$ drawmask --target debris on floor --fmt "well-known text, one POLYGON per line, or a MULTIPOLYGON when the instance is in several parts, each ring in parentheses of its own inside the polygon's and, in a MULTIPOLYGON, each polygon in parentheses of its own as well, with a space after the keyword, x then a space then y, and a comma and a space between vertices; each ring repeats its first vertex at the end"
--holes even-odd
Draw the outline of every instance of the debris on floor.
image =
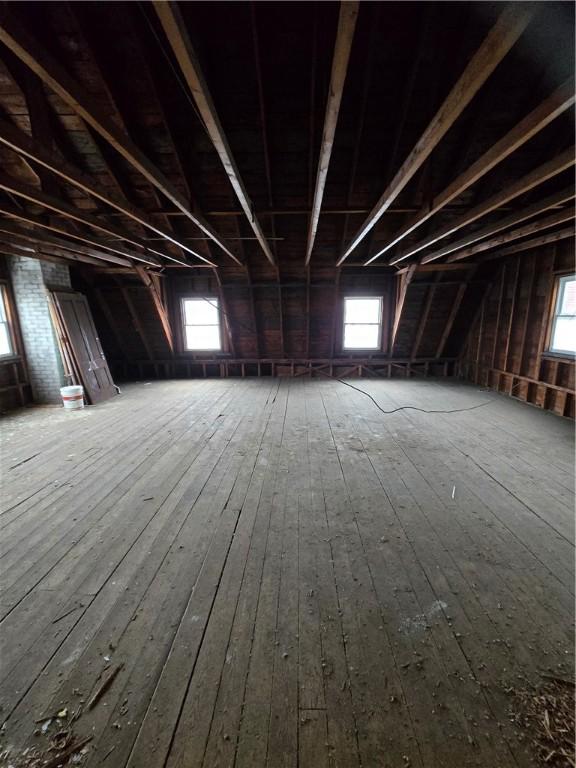
POLYGON ((93 737, 80 737, 74 733, 73 726, 74 717, 70 718, 68 709, 64 708, 54 716, 41 719, 37 721, 43 725, 34 732, 38 742, 21 750, 16 750, 8 746, 0 746, 0 765, 10 768, 56 768, 75 765, 82 765, 89 750, 89 743, 93 737))
POLYGON ((546 678, 538 690, 513 691, 515 700, 510 711, 512 721, 521 727, 536 749, 539 765, 554 768, 572 768, 576 767, 575 746, 575 687, 573 682, 559 678, 546 678))

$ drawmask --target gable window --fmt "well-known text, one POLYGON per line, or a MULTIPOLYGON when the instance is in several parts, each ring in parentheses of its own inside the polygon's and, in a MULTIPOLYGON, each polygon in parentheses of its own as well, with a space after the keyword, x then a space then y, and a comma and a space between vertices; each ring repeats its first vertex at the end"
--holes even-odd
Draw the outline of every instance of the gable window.
POLYGON ((14 349, 7 308, 7 298, 5 286, 0 286, 0 357, 8 357, 14 355, 14 349))
POLYGON ((370 298, 349 297, 344 299, 344 315, 343 348, 347 350, 379 350, 381 343, 382 309, 382 297, 370 298))
POLYGON ((217 298, 207 297, 205 298, 186 298, 182 300, 184 327, 184 348, 189 351, 220 351, 222 347, 221 342, 219 302, 217 298))
POLYGON ((556 291, 556 297, 550 334, 549 353, 574 355, 576 351, 576 275, 569 275, 557 278, 556 291))

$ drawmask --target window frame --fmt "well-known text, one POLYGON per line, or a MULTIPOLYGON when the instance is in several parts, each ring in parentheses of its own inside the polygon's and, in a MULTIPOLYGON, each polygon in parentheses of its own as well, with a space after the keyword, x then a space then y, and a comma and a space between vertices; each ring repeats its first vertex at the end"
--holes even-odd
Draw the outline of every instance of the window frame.
POLYGON ((576 355, 573 351, 556 349, 552 346, 553 342, 557 319, 560 317, 572 317, 572 315, 561 315, 559 311, 564 294, 564 285, 570 281, 576 281, 576 273, 572 272, 569 272, 555 276, 554 287, 549 313, 549 317, 545 355, 550 357, 567 359, 573 361, 576 355))
POLYGON ((180 296, 180 331, 181 335, 183 352, 195 355, 202 354, 221 354, 225 352, 224 343, 224 336, 222 332, 222 311, 219 296, 189 295, 180 296), (185 301, 206 301, 217 305, 218 320, 217 324, 195 324, 190 325, 186 323, 185 301), (216 326, 218 330, 219 346, 210 348, 189 348, 187 345, 187 336, 186 331, 187 327, 213 327, 216 326))
POLYGON ((9 286, 5 281, 0 281, 0 300, 1 304, 0 323, 5 325, 10 348, 8 352, 4 353, 0 353, 0 362, 6 362, 19 357, 17 345, 17 335, 14 326, 14 321, 11 304, 11 297, 9 291, 9 286), (2 313, 6 319, 1 319, 2 313))
POLYGON ((382 347, 383 329, 383 315, 384 297, 381 295, 348 295, 343 297, 342 310, 342 324, 341 329, 342 333, 341 342, 342 351, 346 353, 358 353, 365 352, 372 353, 381 351, 382 347), (378 301, 379 305, 378 319, 378 323, 346 323, 346 302, 349 300, 363 300, 378 301), (347 347, 345 344, 345 333, 347 325, 378 325, 378 331, 377 344, 372 347, 347 347))

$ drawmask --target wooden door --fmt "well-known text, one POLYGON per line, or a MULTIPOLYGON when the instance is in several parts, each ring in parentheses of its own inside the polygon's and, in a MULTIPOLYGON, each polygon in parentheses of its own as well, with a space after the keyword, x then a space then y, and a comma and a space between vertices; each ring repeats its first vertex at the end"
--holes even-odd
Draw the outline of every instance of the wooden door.
POLYGON ((81 293, 70 291, 58 291, 52 293, 58 314, 68 341, 88 402, 97 403, 116 395, 116 390, 94 324, 90 309, 85 296, 81 293))

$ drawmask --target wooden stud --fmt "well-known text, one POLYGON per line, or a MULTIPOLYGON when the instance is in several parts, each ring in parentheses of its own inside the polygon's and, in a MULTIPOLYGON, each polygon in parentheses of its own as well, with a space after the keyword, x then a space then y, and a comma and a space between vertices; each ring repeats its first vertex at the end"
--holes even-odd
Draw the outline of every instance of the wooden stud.
POLYGON ((439 358, 442 356, 444 349, 449 337, 467 287, 467 283, 461 283, 457 290, 456 296, 451 306, 451 310, 446 322, 436 353, 435 357, 439 358))
POLYGON ((511 335, 514 321, 514 316, 516 304, 520 272, 520 257, 516 261, 516 268, 512 288, 512 294, 505 341, 503 361, 503 367, 505 372, 508 372, 511 335))
POLYGON ((425 301, 418 325, 411 353, 411 361, 416 358, 426 326, 436 290, 440 274, 438 273, 436 277, 436 281, 428 287, 425 301))
POLYGON ((165 337, 171 352, 174 353, 174 343, 172 331, 167 311, 159 291, 153 278, 142 267, 136 266, 135 270, 142 281, 148 290, 152 299, 156 312, 160 320, 165 337))
POLYGON ((403 310, 407 292, 414 275, 416 268, 415 263, 407 272, 400 275, 400 281, 398 287, 398 293, 391 336, 390 349, 392 351, 394 346, 403 310))

